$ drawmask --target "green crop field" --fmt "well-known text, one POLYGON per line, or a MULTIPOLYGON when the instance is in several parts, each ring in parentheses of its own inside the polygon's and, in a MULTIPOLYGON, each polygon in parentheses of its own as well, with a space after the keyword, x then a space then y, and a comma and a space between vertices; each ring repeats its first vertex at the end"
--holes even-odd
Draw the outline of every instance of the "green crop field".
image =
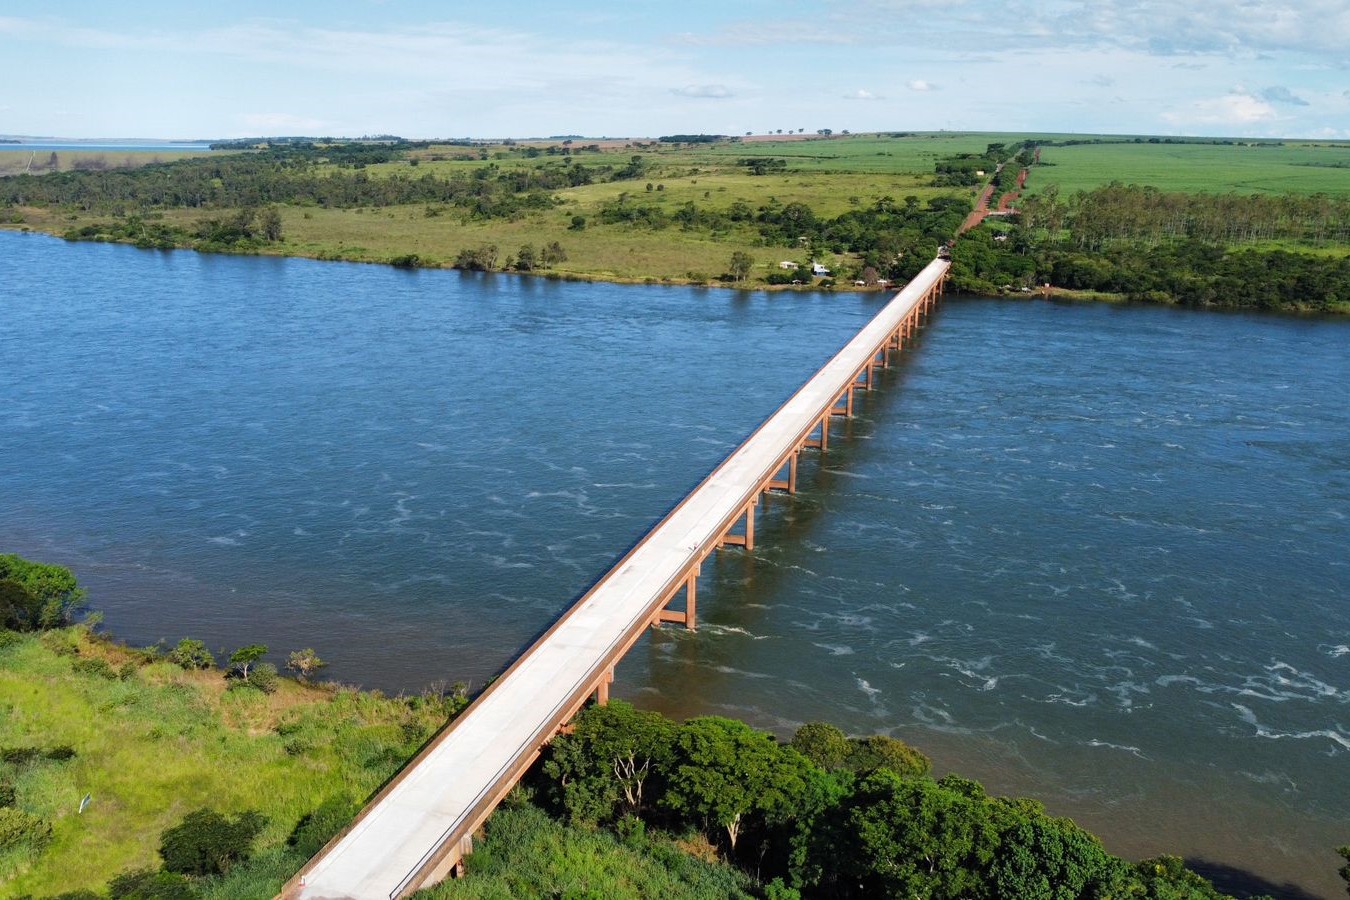
POLYGON ((1156 187, 1165 191, 1218 193, 1325 194, 1342 197, 1350 196, 1350 144, 1290 142, 1220 145, 1201 143, 1111 143, 1045 147, 1027 190, 1036 191, 1055 183, 1062 193, 1087 190, 1115 181, 1156 187))

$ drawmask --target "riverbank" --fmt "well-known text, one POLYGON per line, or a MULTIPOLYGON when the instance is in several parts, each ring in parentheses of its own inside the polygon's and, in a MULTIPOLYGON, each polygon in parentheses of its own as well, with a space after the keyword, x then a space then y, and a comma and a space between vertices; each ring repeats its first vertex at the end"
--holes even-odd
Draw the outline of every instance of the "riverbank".
MULTIPOLYGON (((130 649, 87 627, 76 626, 33 634, 0 631, 0 747, 6 748, 0 778, 12 791, 12 807, 47 826, 41 839, 8 842, 0 851, 0 884, 7 895, 47 895, 79 889, 99 890, 114 876, 129 869, 158 868, 159 835, 194 809, 209 808, 233 815, 255 810, 267 820, 258 837, 262 871, 292 872, 307 857, 288 842, 302 822, 324 804, 351 809, 397 769, 462 703, 461 697, 432 692, 393 698, 329 684, 306 684, 282 677, 265 689, 248 687, 216 667, 196 668, 176 663, 165 647, 130 649)), ((242 870, 233 877, 243 883, 255 876, 242 870)))
MULTIPOLYGON (((262 668, 246 678, 204 664, 200 646, 187 641, 172 650, 124 647, 83 624, 32 633, 0 632, 0 790, 0 887, 15 895, 102 897, 107 884, 115 897, 162 896, 249 900, 270 895, 356 813, 368 795, 459 709, 462 697, 435 692, 402 698, 280 679, 262 684, 262 668), (233 848, 187 867, 168 835, 195 847, 233 848), (155 885, 166 893, 137 893, 155 885)), ((1224 897, 1171 857, 1133 866, 1108 855, 1097 840, 1067 820, 1048 818, 1031 800, 1003 801, 962 779, 930 780, 924 756, 890 738, 849 739, 832 726, 810 725, 787 746, 734 720, 702 718, 681 725, 618 703, 582 713, 576 734, 560 738, 506 808, 492 817, 465 879, 428 891, 428 897, 489 897, 512 886, 533 895, 602 886, 619 896, 757 896, 795 884, 811 895, 850 896, 822 855, 836 853, 833 821, 848 813, 872 819, 872 844, 846 846, 848 871, 865 886, 862 895, 922 885, 931 896, 967 896, 972 888, 1043 883, 1080 892, 1085 885, 1169 889, 1168 897, 1220 900, 1224 897), (975 844, 938 828, 918 834, 884 806, 887 797, 921 812, 937 807, 984 837, 975 844), (934 845, 953 860, 942 876, 896 875, 934 845), (695 763, 711 780, 677 801, 675 766, 695 763), (640 761, 637 784, 618 778, 611 752, 640 761), (786 868, 787 838, 796 831, 811 853, 786 868), (726 766, 760 785, 753 795, 722 781, 726 766), (743 850, 752 838, 777 847, 751 865, 743 850), (811 798, 817 790, 843 796, 838 811, 811 798), (729 740, 721 755, 698 749, 698 740, 729 740), (571 824, 549 818, 529 797, 571 824), (894 828, 893 844, 877 838, 894 828)))

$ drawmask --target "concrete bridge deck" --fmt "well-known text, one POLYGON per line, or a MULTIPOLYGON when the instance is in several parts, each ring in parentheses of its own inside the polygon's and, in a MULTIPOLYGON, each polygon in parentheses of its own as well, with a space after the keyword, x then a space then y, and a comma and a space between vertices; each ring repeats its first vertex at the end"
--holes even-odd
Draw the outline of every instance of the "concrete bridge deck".
POLYGON ((872 388, 876 369, 888 364, 888 351, 899 349, 937 299, 950 263, 936 259, 897 294, 862 330, 640 541, 496 681, 372 800, 345 833, 332 840, 284 889, 282 897, 309 900, 381 900, 404 896, 444 878, 470 848, 472 835, 547 744, 593 694, 605 702, 615 665, 649 626, 674 621, 693 627, 696 620, 696 582, 701 562, 720 545, 754 546, 754 511, 761 494, 771 489, 795 491, 797 458, 805 447, 827 448, 831 417, 852 414, 854 390, 872 388), (683 598, 683 609, 667 608, 676 598, 683 598))

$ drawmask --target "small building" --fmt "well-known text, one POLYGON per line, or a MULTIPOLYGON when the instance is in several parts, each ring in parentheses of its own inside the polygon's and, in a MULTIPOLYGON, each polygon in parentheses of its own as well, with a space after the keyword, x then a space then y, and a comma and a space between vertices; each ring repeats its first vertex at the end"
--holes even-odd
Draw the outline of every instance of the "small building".
POLYGON ((797 268, 798 264, 793 261, 785 260, 778 263, 778 267, 783 270, 792 270, 797 268))
POLYGON ((819 263, 812 261, 812 274, 815 276, 828 276, 832 274, 830 269, 819 263))

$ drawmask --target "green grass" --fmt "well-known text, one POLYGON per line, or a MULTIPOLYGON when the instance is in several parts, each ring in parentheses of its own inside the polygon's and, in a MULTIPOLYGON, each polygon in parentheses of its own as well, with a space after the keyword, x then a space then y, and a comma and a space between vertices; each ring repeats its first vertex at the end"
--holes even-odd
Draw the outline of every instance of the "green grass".
POLYGON ((687 847, 665 837, 641 838, 626 846, 610 832, 565 826, 531 805, 497 810, 487 825, 486 837, 466 860, 469 874, 465 879, 448 881, 415 896, 429 900, 500 900, 545 897, 589 898, 661 898, 665 900, 722 900, 752 897, 750 878, 731 866, 690 854, 687 847))
MULTIPOLYGON (((134 667, 126 681, 74 670, 77 660, 104 659, 115 669, 134 657, 125 650, 95 639, 79 628, 26 637, 0 651, 0 748, 71 746, 74 758, 8 767, 16 785, 16 806, 53 824, 53 840, 41 855, 13 854, 0 858, 0 896, 45 895, 76 889, 99 889, 115 874, 134 867, 157 867, 158 835, 195 808, 208 807, 231 813, 256 808, 270 823, 258 843, 268 849, 258 866, 239 874, 247 879, 272 878, 270 892, 304 860, 286 854, 282 845, 299 820, 332 795, 364 800, 444 721, 434 708, 352 691, 320 690, 284 681, 276 694, 226 690, 220 672, 188 673, 164 661, 134 667), (87 793, 93 800, 82 815, 77 807, 87 793), (269 859, 283 870, 267 874, 269 859)), ((226 886, 220 896, 261 896, 226 886)))
POLYGON ((1044 148, 1040 160, 1047 165, 1034 169, 1027 188, 1033 192, 1052 184, 1059 185, 1061 195, 1100 186, 1115 181, 1153 186, 1165 191, 1218 193, 1325 194, 1342 197, 1350 196, 1350 144, 1330 144, 1310 142, 1290 142, 1278 144, 1236 145, 1231 146, 1194 143, 1163 144, 1135 143, 1095 144, 1044 148))

